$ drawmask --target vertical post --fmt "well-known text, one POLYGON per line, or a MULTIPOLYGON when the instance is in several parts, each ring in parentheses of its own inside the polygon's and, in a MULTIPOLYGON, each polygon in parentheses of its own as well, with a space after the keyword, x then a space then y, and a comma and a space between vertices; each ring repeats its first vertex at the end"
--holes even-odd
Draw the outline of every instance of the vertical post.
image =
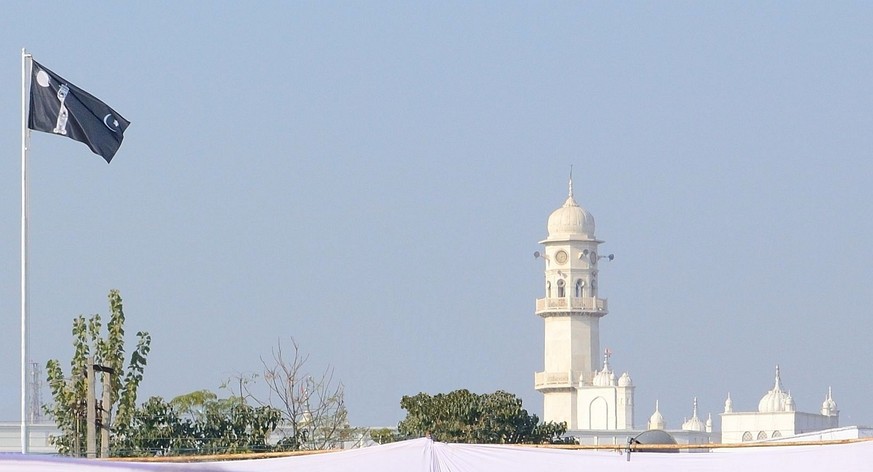
POLYGON ((21 439, 21 454, 28 454, 29 436, 27 421, 27 406, 28 402, 27 375, 28 351, 27 347, 28 329, 28 307, 27 302, 28 298, 27 277, 27 216, 28 212, 27 197, 28 190, 27 185, 27 158, 28 132, 26 120, 27 94, 27 81, 28 61, 32 57, 22 48, 22 66, 21 137, 22 141, 21 154, 21 294, 21 381, 21 423, 20 427, 21 439))
POLYGON ((86 457, 90 459, 96 458, 96 409, 95 386, 95 380, 94 359, 90 355, 87 359, 86 376, 87 387, 86 404, 87 411, 86 416, 86 457))
POLYGON ((111 374, 108 370, 103 370, 102 389, 102 402, 101 435, 100 458, 109 458, 110 442, 110 431, 111 409, 112 405, 111 398, 111 374))

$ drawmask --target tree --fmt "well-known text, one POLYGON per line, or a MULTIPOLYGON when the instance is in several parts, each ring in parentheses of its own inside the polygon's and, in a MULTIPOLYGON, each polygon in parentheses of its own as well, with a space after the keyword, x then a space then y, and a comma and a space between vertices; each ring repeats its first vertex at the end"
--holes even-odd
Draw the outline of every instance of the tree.
POLYGON ((166 402, 160 397, 151 397, 135 410, 131 422, 123 434, 117 436, 113 448, 114 455, 124 457, 131 457, 195 453, 197 446, 195 434, 196 428, 189 419, 183 417, 171 403, 166 402))
POLYGON ((271 451, 276 449, 269 439, 281 420, 281 412, 273 407, 246 405, 239 396, 220 400, 215 393, 205 390, 201 390, 177 397, 168 402, 159 397, 152 397, 136 410, 129 432, 122 440, 116 443, 118 456, 134 456, 216 454, 271 451))
POLYGON ((308 356, 302 353, 297 342, 292 338, 292 351, 287 358, 280 341, 272 353, 272 358, 268 360, 261 359, 264 369, 263 377, 268 388, 267 399, 259 399, 250 392, 247 383, 240 382, 240 387, 258 404, 264 406, 272 406, 281 411, 282 417, 278 431, 283 436, 278 445, 285 450, 313 450, 334 448, 355 437, 359 431, 349 426, 347 409, 344 403, 344 386, 340 383, 334 383, 332 368, 328 367, 324 372, 317 376, 310 375, 306 370, 308 356))
POLYGON ((566 432, 566 424, 551 422, 540 424, 537 415, 530 415, 522 406, 522 401, 514 395, 503 391, 479 395, 464 389, 445 394, 429 395, 425 393, 401 397, 401 407, 408 412, 406 418, 399 423, 398 428, 400 435, 408 437, 419 437, 429 434, 441 441, 467 443, 544 443, 556 441, 566 432))
POLYGON ((389 428, 374 428, 369 430, 369 435, 371 440, 378 444, 385 444, 395 442, 401 439, 401 438, 396 431, 389 428))
POLYGON ((44 407, 44 411, 53 418, 62 435, 50 438, 61 454, 78 456, 84 455, 86 446, 85 430, 87 383, 85 376, 88 358, 92 356, 95 364, 110 368, 114 372, 108 385, 101 385, 105 389, 109 389, 109 404, 101 407, 116 410, 112 424, 113 430, 124 430, 131 422, 136 405, 137 391, 142 378, 150 348, 151 336, 145 331, 136 332, 137 344, 131 355, 125 371, 124 364, 124 326, 125 320, 122 299, 118 290, 111 290, 108 296, 110 308, 110 318, 107 324, 105 337, 101 332, 103 327, 100 315, 96 314, 87 319, 82 314, 74 319, 72 328, 74 352, 69 377, 65 376, 58 360, 49 360, 46 365, 47 379, 52 395, 53 403, 44 407))

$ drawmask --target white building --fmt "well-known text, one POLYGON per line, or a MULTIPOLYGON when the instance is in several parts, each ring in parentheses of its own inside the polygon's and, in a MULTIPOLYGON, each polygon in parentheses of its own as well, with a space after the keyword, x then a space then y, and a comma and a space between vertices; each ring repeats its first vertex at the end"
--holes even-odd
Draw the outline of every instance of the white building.
POLYGON ((630 377, 626 372, 617 378, 609 364, 609 351, 605 353, 602 366, 596 365, 600 357, 599 322, 608 312, 607 300, 598 296, 598 261, 612 256, 599 256, 599 246, 602 242, 595 238, 595 224, 592 215, 574 200, 571 179, 569 186, 569 195, 562 207, 554 211, 548 219, 548 237, 540 242, 544 247, 544 252, 535 254, 545 260, 545 297, 536 301, 536 314, 543 318, 545 326, 544 370, 535 374, 535 388, 544 394, 544 421, 566 422, 569 430, 631 430, 634 423, 633 409, 634 388, 630 377))
POLYGON ((789 392, 785 391, 782 386, 779 366, 776 366, 775 386, 763 396, 759 403, 757 412, 734 412, 730 394, 725 402, 725 408, 722 414, 722 443, 735 443, 773 439, 836 428, 839 426, 839 411, 829 388, 819 413, 805 413, 796 411, 794 400, 789 392))
MULTIPOLYGON (((613 257, 600 255, 599 247, 603 242, 595 237, 595 224, 593 216, 575 201, 571 177, 568 197, 562 206, 551 213, 548 219, 548 237, 542 241, 543 251, 534 254, 544 260, 544 297, 536 300, 536 314, 543 318, 545 327, 544 370, 535 374, 535 388, 544 394, 543 421, 567 422, 568 434, 585 444, 620 444, 642 432, 634 426, 634 386, 627 372, 617 377, 610 364, 610 351, 605 351, 600 366, 600 319, 608 314, 607 300, 598 294, 598 262, 613 257)), ((838 411, 829 390, 820 414, 796 412, 791 395, 783 391, 777 366, 776 385, 761 401, 757 412, 734 412, 729 397, 722 415, 722 430, 714 432, 711 413, 704 422, 699 415, 697 399, 693 399, 691 417, 684 420, 679 428, 669 430, 657 403, 646 429, 665 429, 681 444, 768 440, 838 427, 838 411)))

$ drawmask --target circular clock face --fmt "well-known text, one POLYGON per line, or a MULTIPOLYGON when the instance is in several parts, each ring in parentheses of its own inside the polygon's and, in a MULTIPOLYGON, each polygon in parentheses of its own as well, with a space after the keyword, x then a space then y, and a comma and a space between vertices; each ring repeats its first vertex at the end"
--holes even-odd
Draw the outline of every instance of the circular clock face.
POLYGON ((557 262, 562 264, 566 262, 568 259, 568 255, 565 251, 561 250, 556 253, 555 258, 557 262))

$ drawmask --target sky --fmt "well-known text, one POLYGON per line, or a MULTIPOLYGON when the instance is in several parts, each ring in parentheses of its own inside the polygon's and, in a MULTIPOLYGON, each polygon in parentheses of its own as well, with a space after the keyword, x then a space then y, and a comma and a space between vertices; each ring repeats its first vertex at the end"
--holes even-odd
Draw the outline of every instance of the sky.
POLYGON ((830 386, 844 425, 873 425, 871 323, 873 300, 873 150, 873 5, 866 2, 253 2, 140 2, 7 2, 0 26, 0 178, 0 315, 0 420, 19 419, 21 48, 50 69, 109 104, 132 123, 111 165, 73 140, 34 131, 29 156, 29 280, 32 359, 43 368, 50 358, 66 364, 72 355, 71 319, 80 314, 108 314, 108 290, 121 290, 130 349, 138 330, 150 332, 153 342, 139 397, 172 397, 200 389, 219 391, 225 381, 258 372, 275 347, 297 340, 313 374, 331 368, 342 383, 352 425, 393 426, 402 419, 401 396, 466 389, 480 393, 506 390, 519 396, 529 411, 542 416, 542 396, 533 389, 534 373, 543 369, 543 320, 535 315, 535 299, 544 297, 543 262, 531 256, 545 237, 548 215, 565 201, 571 165, 576 200, 595 216, 602 252, 616 254, 600 271, 600 295, 609 299, 610 314, 601 320, 601 346, 613 350, 612 367, 630 374, 636 386, 636 425, 643 428, 657 401, 669 428, 679 428, 697 396, 701 415, 717 418, 729 392, 736 411, 753 411, 772 384, 776 364, 800 411, 817 412, 830 386))

